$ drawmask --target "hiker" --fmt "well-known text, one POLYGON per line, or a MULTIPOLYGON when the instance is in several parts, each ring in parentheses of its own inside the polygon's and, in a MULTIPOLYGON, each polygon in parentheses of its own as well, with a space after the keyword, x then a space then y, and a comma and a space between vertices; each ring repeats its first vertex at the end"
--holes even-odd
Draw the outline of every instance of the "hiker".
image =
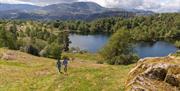
POLYGON ((64 72, 67 72, 68 60, 67 56, 66 58, 65 56, 63 62, 64 68, 64 72))
POLYGON ((57 65, 57 67, 60 74, 61 72, 61 62, 58 58, 57 65))

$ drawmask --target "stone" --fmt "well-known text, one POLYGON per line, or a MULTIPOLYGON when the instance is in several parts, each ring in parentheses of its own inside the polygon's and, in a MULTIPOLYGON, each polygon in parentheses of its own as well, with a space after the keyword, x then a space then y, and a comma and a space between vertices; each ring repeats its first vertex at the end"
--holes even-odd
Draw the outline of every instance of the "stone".
POLYGON ((127 81, 126 82, 126 91, 180 91, 180 59, 179 59, 175 57, 169 56, 167 57, 162 57, 150 58, 140 59, 135 67, 129 72, 127 81))

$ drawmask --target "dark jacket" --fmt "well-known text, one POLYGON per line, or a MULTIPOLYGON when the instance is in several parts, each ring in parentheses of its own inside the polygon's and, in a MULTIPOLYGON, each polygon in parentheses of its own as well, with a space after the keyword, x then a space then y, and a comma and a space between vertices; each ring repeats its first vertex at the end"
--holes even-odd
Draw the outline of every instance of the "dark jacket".
POLYGON ((63 64, 63 65, 67 65, 68 63, 68 59, 64 59, 63 64))
POLYGON ((57 67, 61 67, 61 61, 59 59, 57 62, 57 67))

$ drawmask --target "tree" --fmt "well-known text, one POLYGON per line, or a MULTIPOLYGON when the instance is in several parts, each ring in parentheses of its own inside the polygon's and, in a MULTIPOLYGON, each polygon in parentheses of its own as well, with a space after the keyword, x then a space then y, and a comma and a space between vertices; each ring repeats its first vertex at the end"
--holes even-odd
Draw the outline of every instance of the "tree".
POLYGON ((10 32, 6 30, 5 29, 4 25, 1 29, 0 27, 0 47, 6 47, 10 49, 17 49, 17 42, 16 44, 17 39, 13 37, 17 35, 13 35, 15 34, 10 32))
POLYGON ((60 59, 61 58, 61 54, 63 49, 62 45, 58 45, 57 43, 53 43, 47 47, 44 51, 47 53, 42 55, 47 55, 48 57, 56 59, 60 59))
POLYGON ((0 30, 0 47, 7 47, 8 45, 7 41, 5 40, 9 39, 7 37, 6 30, 5 32, 4 28, 1 27, 0 30))
POLYGON ((136 61, 135 57, 136 58, 133 53, 132 50, 133 44, 132 46, 131 36, 130 32, 127 30, 118 30, 118 32, 117 32, 112 36, 107 44, 100 52, 100 54, 105 61, 110 64, 129 64, 134 62, 134 58, 136 61))
POLYGON ((13 23, 13 27, 12 25, 9 30, 12 34, 13 32, 13 38, 16 39, 17 39, 17 28, 15 24, 16 23, 13 23))
POLYGON ((60 32, 59 31, 58 36, 56 40, 56 43, 60 45, 63 45, 63 51, 68 51, 69 49, 69 44, 70 42, 69 37, 69 33, 65 31, 64 32, 60 32))

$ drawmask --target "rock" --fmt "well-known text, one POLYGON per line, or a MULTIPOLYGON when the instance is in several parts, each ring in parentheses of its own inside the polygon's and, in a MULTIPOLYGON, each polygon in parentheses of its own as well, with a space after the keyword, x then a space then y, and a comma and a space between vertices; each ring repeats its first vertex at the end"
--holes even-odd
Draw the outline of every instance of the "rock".
POLYGON ((177 57, 167 56, 169 57, 165 57, 157 58, 159 57, 153 58, 147 58, 139 60, 135 68, 130 71, 128 75, 128 79, 126 83, 126 91, 180 91, 180 59, 176 58, 177 57))
POLYGON ((173 86, 180 87, 180 65, 176 65, 174 66, 170 68, 169 67, 168 73, 166 77, 165 81, 173 86))
POLYGON ((148 78, 162 81, 165 79, 167 72, 167 70, 162 68, 153 68, 149 69, 149 71, 143 74, 148 78))
POLYGON ((179 79, 172 75, 167 75, 166 80, 165 81, 173 86, 175 86, 179 87, 180 85, 180 83, 179 85, 180 81, 178 80, 179 79))
POLYGON ((16 54, 13 52, 9 51, 5 53, 4 53, 1 58, 1 59, 6 60, 15 60, 16 58, 16 54))

